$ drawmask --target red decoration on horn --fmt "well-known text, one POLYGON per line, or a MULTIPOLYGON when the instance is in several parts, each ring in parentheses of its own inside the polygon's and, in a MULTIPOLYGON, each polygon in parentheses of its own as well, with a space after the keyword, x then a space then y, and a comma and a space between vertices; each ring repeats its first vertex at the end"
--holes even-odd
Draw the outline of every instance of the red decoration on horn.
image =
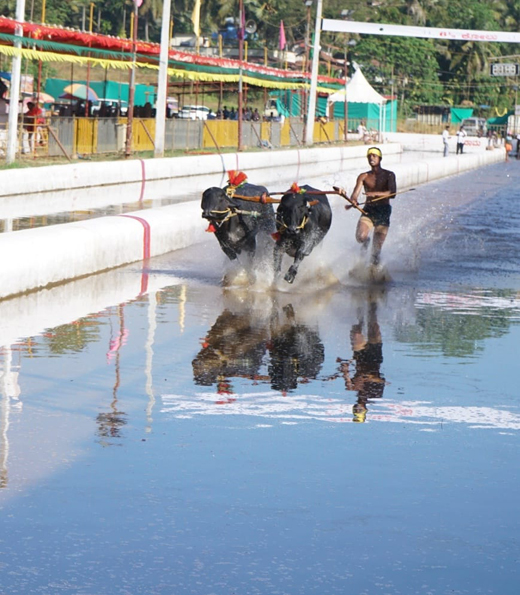
POLYGON ((301 193, 302 191, 301 189, 295 181, 291 186, 290 189, 291 192, 296 193, 301 193))
POLYGON ((214 233, 216 232, 216 228, 214 227, 213 223, 210 223, 205 231, 210 233, 214 233))
POLYGON ((231 170, 227 172, 229 177, 228 182, 228 184, 232 186, 237 187, 239 186, 247 180, 247 175, 243 172, 236 170, 231 170))

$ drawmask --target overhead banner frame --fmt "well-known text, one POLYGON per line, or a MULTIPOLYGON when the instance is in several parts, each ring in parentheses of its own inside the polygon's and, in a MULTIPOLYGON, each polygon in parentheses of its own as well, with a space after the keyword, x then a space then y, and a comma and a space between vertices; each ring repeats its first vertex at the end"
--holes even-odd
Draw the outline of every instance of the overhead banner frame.
POLYGON ((498 31, 470 30, 394 25, 341 20, 331 19, 322 19, 322 30, 330 32, 350 33, 423 38, 428 38, 447 41, 455 40, 464 41, 497 42, 520 43, 520 33, 498 31))
MULTIPOLYGON (((321 19, 321 11, 317 13, 316 28, 319 33, 320 28, 317 24, 321 21, 321 31, 330 32, 362 34, 436 39, 442 41, 450 41, 454 40, 465 41, 520 43, 520 33, 495 31, 453 29, 395 25, 331 19, 321 19)), ((306 139, 306 144, 312 144, 312 139, 314 123, 314 118, 308 116, 306 139)), ((316 87, 317 71, 313 70, 311 76, 311 95, 316 87)))

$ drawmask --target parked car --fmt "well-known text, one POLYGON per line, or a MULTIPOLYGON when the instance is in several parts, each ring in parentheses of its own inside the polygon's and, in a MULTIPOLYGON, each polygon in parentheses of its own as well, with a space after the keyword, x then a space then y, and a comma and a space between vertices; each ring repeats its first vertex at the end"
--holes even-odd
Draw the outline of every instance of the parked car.
POLYGON ((189 105, 181 108, 178 113, 177 117, 182 119, 201 120, 207 120, 210 110, 208 107, 200 105, 189 105))
POLYGON ((487 132, 487 122, 485 118, 470 117, 472 118, 467 118, 462 121, 462 125, 468 136, 485 136, 487 132))
POLYGON ((119 115, 126 117, 128 110, 128 105, 127 101, 105 98, 101 98, 97 101, 93 102, 92 111, 92 116, 104 114, 106 116, 112 116, 116 114, 119 107, 119 115))

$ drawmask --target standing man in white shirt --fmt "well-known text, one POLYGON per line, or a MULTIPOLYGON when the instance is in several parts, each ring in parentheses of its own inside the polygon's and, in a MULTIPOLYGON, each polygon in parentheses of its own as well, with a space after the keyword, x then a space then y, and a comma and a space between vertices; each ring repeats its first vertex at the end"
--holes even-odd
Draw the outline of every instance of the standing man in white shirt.
POLYGON ((465 131, 463 126, 461 126, 459 130, 456 134, 457 138, 457 143, 456 154, 463 154, 464 145, 465 141, 465 138, 467 135, 465 131))
POLYGON ((448 140, 451 138, 449 132, 449 125, 446 125, 445 129, 442 133, 443 147, 443 155, 444 157, 448 156, 449 151, 449 147, 448 140))

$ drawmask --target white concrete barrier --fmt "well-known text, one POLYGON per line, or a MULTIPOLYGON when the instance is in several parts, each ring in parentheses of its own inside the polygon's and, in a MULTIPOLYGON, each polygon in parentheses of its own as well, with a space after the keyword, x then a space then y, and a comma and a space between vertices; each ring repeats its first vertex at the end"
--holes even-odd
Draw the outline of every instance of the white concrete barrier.
POLYGON ((0 234, 0 252, 7 256, 2 263, 2 283, 0 287, 0 298, 55 284, 151 257, 186 247, 205 240, 205 224, 200 215, 200 205, 194 202, 135 212, 127 215, 105 217, 81 222, 0 234))
MULTIPOLYGON (((300 149, 246 153, 238 153, 192 156, 146 160, 134 159, 127 161, 86 162, 26 169, 16 169, 0 171, 0 197, 9 197, 34 193, 139 183, 143 184, 157 180, 213 174, 221 174, 233 169, 240 169, 250 172, 260 169, 331 162, 344 162, 366 156, 366 147, 361 145, 353 147, 335 147, 300 149)), ((396 154, 402 152, 400 144, 390 144, 384 146, 385 154, 396 154)))
MULTIPOLYGON (((1 266, 2 280, 0 287, 0 299, 88 275, 133 262, 140 261, 203 241, 206 237, 204 233, 205 224, 200 215, 200 206, 198 200, 154 209, 149 209, 118 216, 103 217, 86 221, 0 234, 0 253, 4 255, 1 266)), ((504 151, 495 150, 455 157, 419 160, 415 163, 402 163, 391 166, 397 175, 398 189, 404 189, 499 161, 504 160, 504 151)), ((289 165, 289 152, 295 159, 312 159, 345 158, 345 150, 327 149, 314 149, 307 151, 286 151, 269 154, 278 167, 282 160, 289 165)), ((240 168, 248 169, 248 161, 254 162, 255 153, 241 156, 240 168)), ((366 147, 361 146, 350 149, 349 158, 366 154, 366 147)), ((345 177, 345 187, 350 188, 356 175, 350 172, 345 177)), ((169 160, 168 168, 176 166, 178 176, 182 167, 174 160, 169 160)), ((195 163, 190 171, 199 170, 201 164, 195 163)), ((385 156, 391 147, 385 146, 385 156)), ((33 170, 40 173, 43 168, 33 170)))

